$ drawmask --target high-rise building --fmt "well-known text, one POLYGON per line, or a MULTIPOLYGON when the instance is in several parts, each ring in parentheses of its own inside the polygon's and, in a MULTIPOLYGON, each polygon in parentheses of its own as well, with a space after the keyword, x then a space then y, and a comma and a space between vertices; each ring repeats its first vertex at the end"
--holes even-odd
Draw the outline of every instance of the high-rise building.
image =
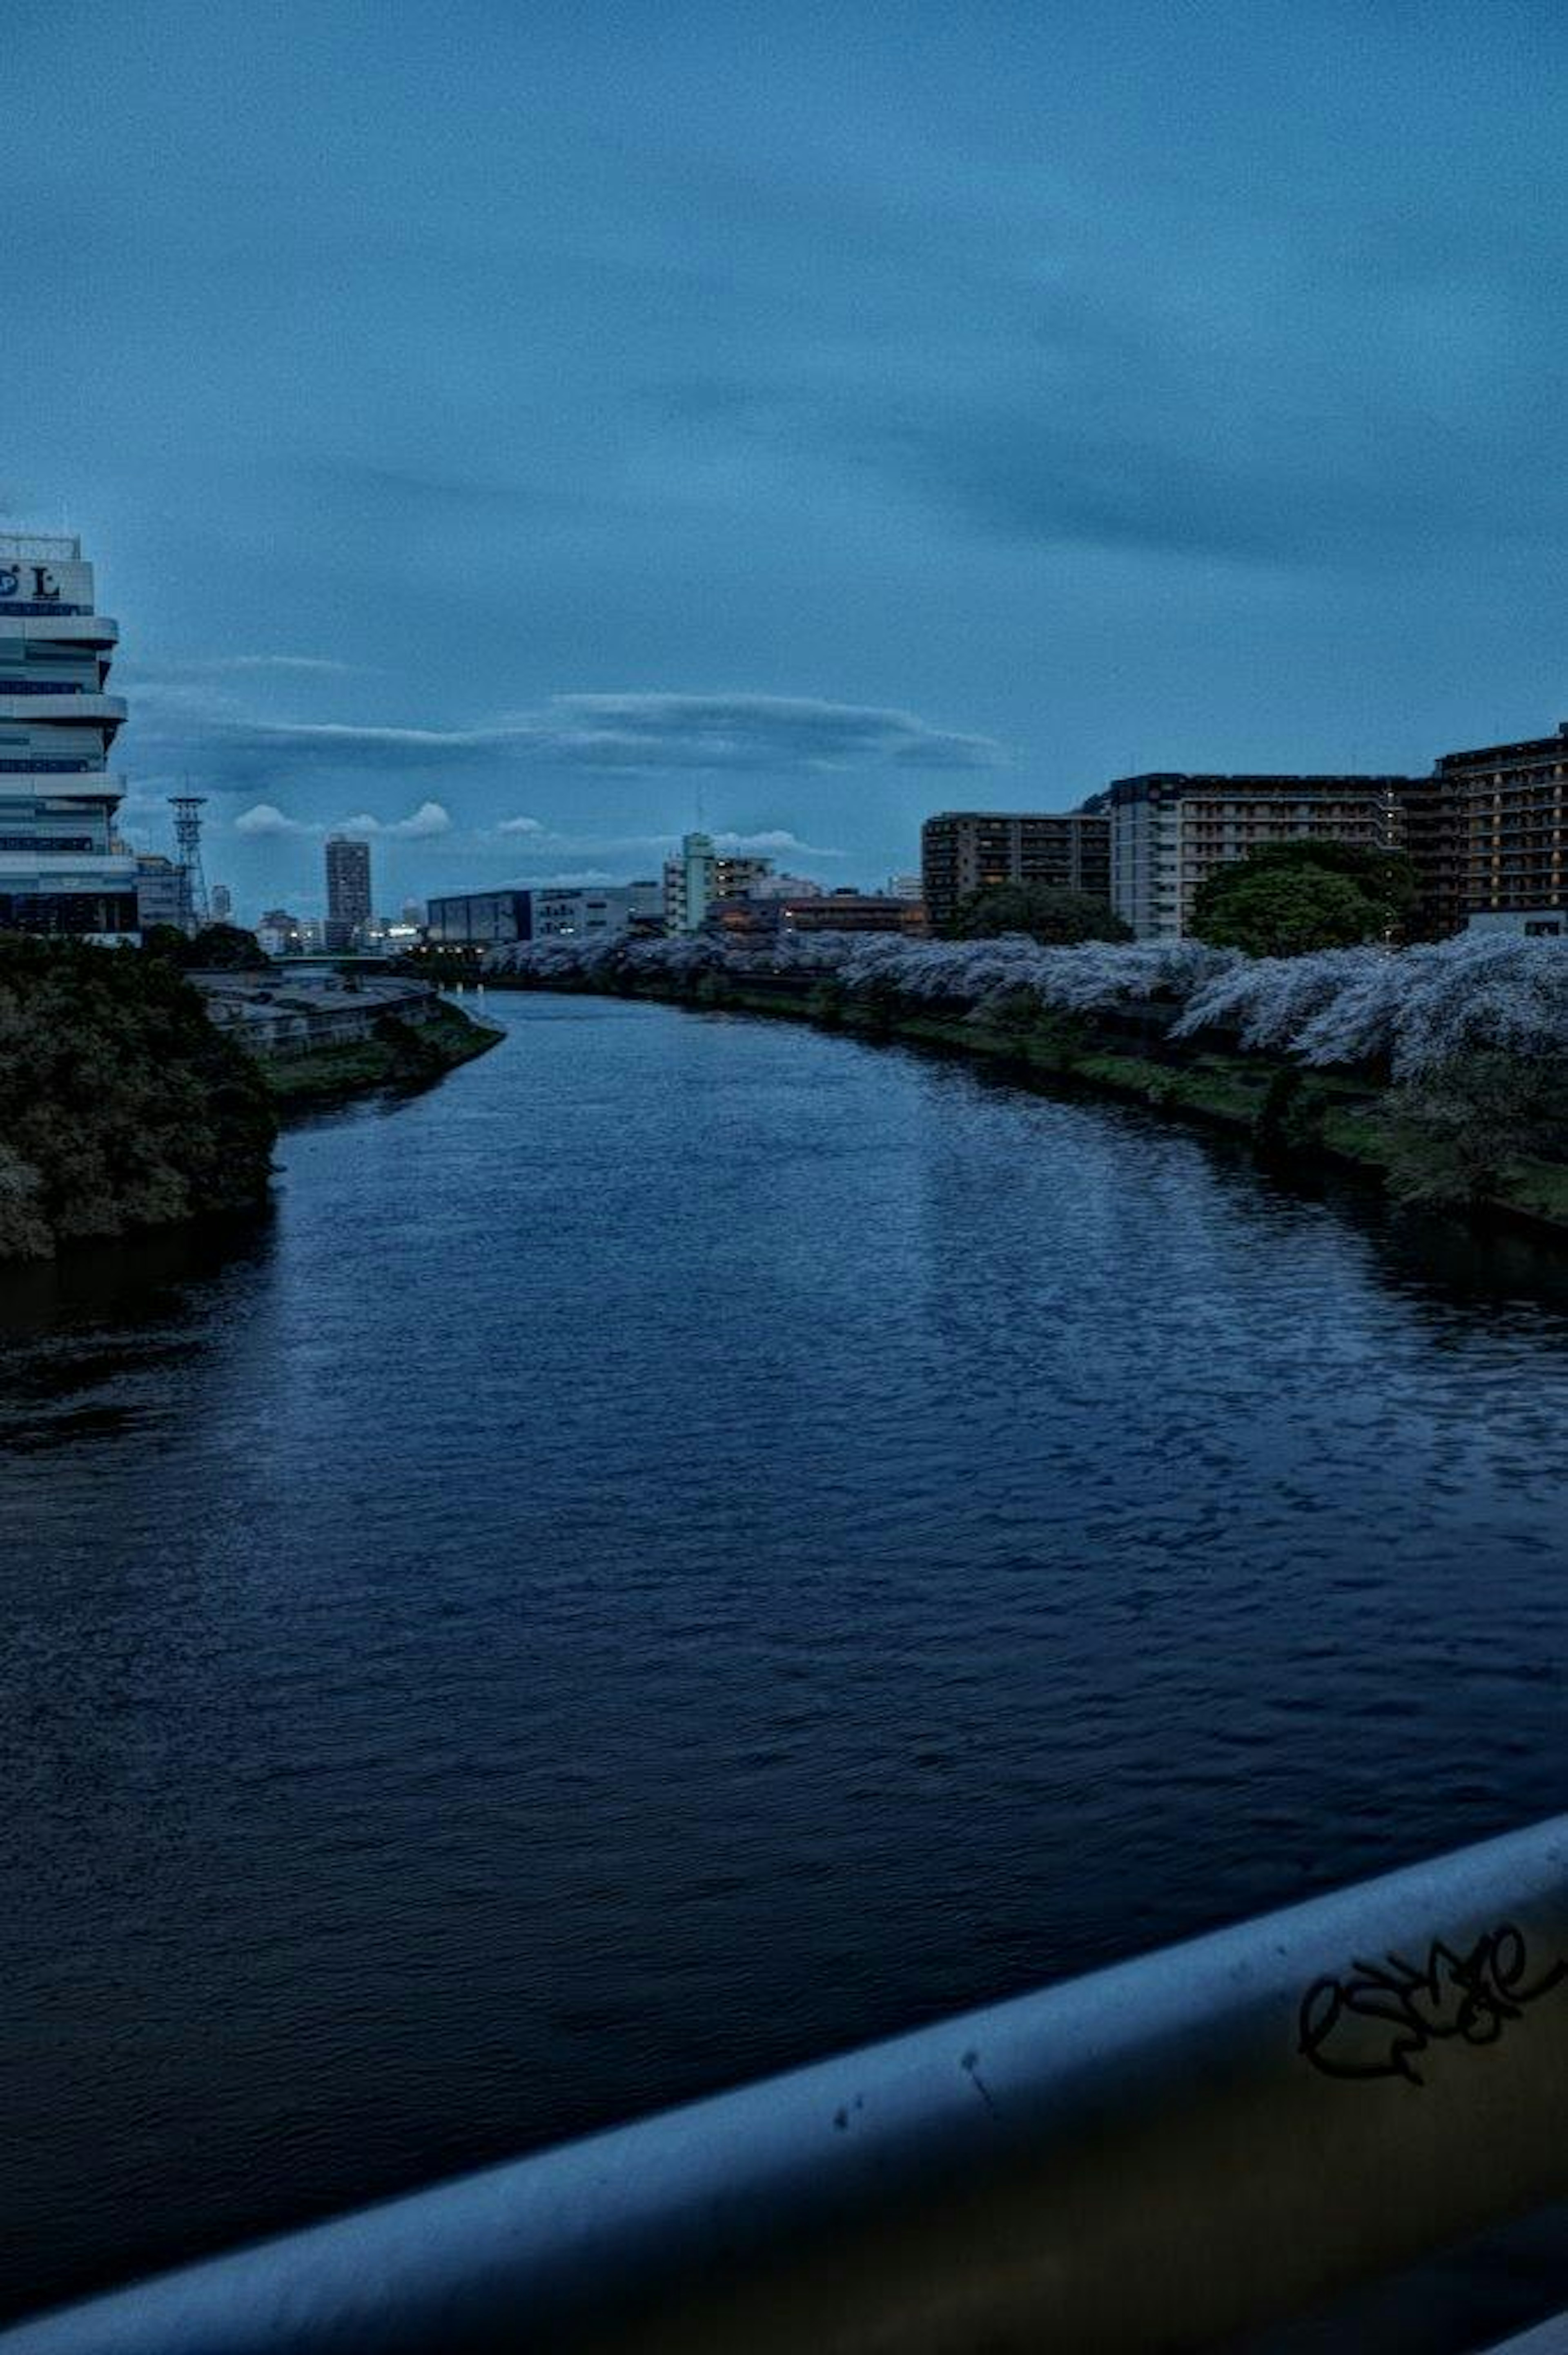
POLYGON ((1076 890, 1107 900, 1110 895, 1110 825, 1101 794, 1075 811, 1057 813, 941 813, 927 820, 922 828, 922 895, 932 931, 942 934, 952 924, 961 902, 976 891, 1007 884, 1030 884, 1076 890))
POLYGON ((666 930, 671 935, 701 932, 709 908, 715 900, 745 897, 755 885, 773 874, 773 861, 766 857, 721 855, 711 835, 696 832, 683 836, 679 855, 666 861, 663 869, 663 911, 666 930))
POLYGON ((210 908, 211 919, 214 923, 228 923, 232 922, 233 911, 233 901, 231 889, 222 882, 212 885, 210 896, 210 908))
POLYGON ((1118 780, 1109 787, 1110 897, 1116 911, 1140 939, 1178 939, 1189 933, 1195 890, 1207 875, 1267 844, 1301 840, 1333 841, 1378 850, 1405 847, 1407 808, 1414 805, 1420 825, 1430 797, 1430 782, 1394 775, 1150 773, 1118 780))
POLYGON ((1428 816, 1420 834, 1413 832, 1407 847, 1436 906, 1434 930, 1451 931, 1466 926, 1551 937, 1568 936, 1568 727, 1565 722, 1553 736, 1454 752, 1436 761, 1428 816))
POLYGON ((363 838, 336 836, 328 838, 325 845, 327 902, 325 942, 328 952, 339 952, 351 947, 360 928, 367 923, 371 915, 370 847, 363 838))
POLYGON ((125 717, 124 701, 104 691, 118 634, 117 623, 96 613, 93 572, 76 537, 0 534, 0 929, 120 938, 138 930, 136 860, 113 830, 123 782, 107 770, 108 752, 125 717))

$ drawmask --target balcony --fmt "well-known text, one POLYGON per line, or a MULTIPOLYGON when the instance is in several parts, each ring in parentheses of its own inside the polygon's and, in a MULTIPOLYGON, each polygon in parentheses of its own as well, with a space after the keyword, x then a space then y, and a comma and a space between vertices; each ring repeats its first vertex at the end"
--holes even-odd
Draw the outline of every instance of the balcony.
POLYGON ((35 725, 53 719, 68 720, 77 725, 101 723, 112 732, 125 722, 129 709, 124 698, 68 685, 29 685, 20 687, 7 680, 0 683, 0 721, 24 722, 35 725))

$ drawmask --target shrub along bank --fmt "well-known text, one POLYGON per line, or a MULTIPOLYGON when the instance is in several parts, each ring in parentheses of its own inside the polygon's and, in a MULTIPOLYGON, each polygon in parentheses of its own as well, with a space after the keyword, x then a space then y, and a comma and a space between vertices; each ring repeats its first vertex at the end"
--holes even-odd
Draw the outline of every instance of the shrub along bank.
POLYGON ((163 959, 74 942, 0 935, 0 1258, 48 1257, 71 1239, 116 1237, 208 1214, 252 1209, 266 1197, 277 1120, 266 1082, 252 1060, 213 1028, 199 993, 163 959))
POLYGON ((1044 947, 1017 936, 972 944, 817 934, 748 952, 703 939, 592 945, 551 941, 497 953, 490 977, 519 986, 607 991, 815 1021, 985 1056, 1051 1082, 1088 1087, 1246 1135, 1261 1154, 1289 1164, 1330 1159, 1372 1172, 1400 1199, 1453 1205, 1485 1204, 1568 1229, 1568 953, 1553 943, 1471 938, 1396 952, 1364 946, 1269 959, 1194 943, 1044 947))

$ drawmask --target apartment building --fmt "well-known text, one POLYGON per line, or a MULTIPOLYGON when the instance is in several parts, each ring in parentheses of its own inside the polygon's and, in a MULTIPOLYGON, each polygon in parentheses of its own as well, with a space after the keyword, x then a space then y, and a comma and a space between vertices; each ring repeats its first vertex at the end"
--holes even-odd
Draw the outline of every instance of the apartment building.
POLYGON ((1568 937, 1568 722, 1551 736, 1442 755, 1435 766, 1427 830, 1431 841, 1409 846, 1425 877, 1430 872, 1440 898, 1441 927, 1515 931, 1540 937, 1568 937))
POLYGON ((663 863, 663 914, 666 932, 672 935, 700 932, 711 906, 717 900, 746 897, 753 888, 773 876, 773 861, 768 857, 721 855, 712 836, 697 831, 683 836, 679 853, 663 863))
POLYGON ((939 934, 949 929, 962 902, 975 891, 1005 884, 1030 884, 1073 890, 1104 900, 1110 897, 1110 825, 1106 796, 1100 794, 1070 813, 940 813, 924 822, 921 841, 921 893, 931 929, 939 934))
MULTIPOLYGON (((1408 810, 1414 806, 1418 830, 1433 809, 1430 781, 1402 776, 1226 774, 1154 773, 1118 780, 1108 788, 1110 898, 1116 911, 1140 939, 1178 939, 1190 931, 1194 893, 1207 874, 1267 844, 1297 840, 1330 840, 1380 849, 1406 847, 1408 810)), ((1435 855, 1438 841, 1435 833, 1425 848, 1435 855)))

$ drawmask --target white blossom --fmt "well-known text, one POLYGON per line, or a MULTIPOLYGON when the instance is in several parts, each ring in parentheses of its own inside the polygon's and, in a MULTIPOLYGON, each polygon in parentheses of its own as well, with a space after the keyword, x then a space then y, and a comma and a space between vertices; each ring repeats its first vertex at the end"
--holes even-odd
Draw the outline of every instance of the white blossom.
POLYGON ((1568 949, 1553 942, 1468 933, 1441 943, 1393 951, 1367 947, 1330 950, 1298 957, 1253 959, 1191 942, 1044 946, 1021 934, 977 942, 918 942, 890 934, 822 933, 783 934, 769 943, 739 945, 701 934, 667 939, 550 940, 497 947, 486 958, 487 971, 566 986, 614 988, 620 982, 683 985, 709 975, 789 976, 836 983, 847 994, 962 1018, 1004 997, 1011 1007, 1033 999, 1042 1011, 1087 1016, 1154 1006, 1175 1009, 1174 1037, 1218 1031, 1246 1050, 1294 1055, 1311 1066, 1383 1066, 1400 1079, 1419 1074, 1459 1055, 1490 1049, 1525 1057, 1568 1052, 1568 949))

